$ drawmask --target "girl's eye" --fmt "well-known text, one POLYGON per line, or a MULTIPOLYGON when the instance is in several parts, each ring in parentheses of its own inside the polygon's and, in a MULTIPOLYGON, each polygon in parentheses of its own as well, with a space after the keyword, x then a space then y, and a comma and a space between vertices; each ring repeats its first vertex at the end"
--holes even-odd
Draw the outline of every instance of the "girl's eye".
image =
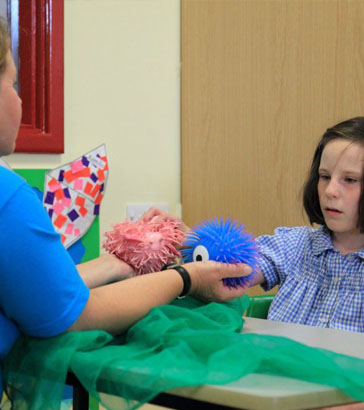
POLYGON ((319 174, 319 178, 323 180, 328 180, 331 178, 329 176, 325 174, 321 174, 320 176, 319 174))
POLYGON ((201 245, 199 245, 194 249, 193 254, 193 261, 205 261, 209 260, 209 253, 205 246, 201 245))
POLYGON ((345 178, 345 182, 352 184, 353 183, 357 182, 358 180, 353 178, 347 177, 345 178))

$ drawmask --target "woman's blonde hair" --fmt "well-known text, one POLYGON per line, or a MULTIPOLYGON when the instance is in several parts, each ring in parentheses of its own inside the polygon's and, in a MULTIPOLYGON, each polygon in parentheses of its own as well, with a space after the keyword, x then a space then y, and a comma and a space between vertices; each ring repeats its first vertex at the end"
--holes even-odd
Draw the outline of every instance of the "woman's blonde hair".
POLYGON ((7 23, 4 18, 0 17, 0 74, 5 70, 6 66, 6 59, 8 52, 10 48, 10 37, 7 23))

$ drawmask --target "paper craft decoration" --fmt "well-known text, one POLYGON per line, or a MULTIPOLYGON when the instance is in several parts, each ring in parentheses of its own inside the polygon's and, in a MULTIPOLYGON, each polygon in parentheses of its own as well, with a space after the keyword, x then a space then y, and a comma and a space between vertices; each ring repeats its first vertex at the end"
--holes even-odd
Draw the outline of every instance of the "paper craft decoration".
POLYGON ((124 222, 115 224, 112 231, 105 232, 106 240, 103 246, 110 253, 114 254, 133 268, 138 275, 153 272, 160 271, 165 264, 173 262, 180 254, 179 250, 177 249, 184 237, 184 233, 180 228, 181 222, 175 218, 168 216, 156 215, 149 221, 145 221, 141 219, 132 222, 128 220, 124 222))
POLYGON ((43 204, 51 219, 56 231, 60 233, 63 245, 67 248, 85 234, 100 211, 100 205, 104 196, 105 192, 108 175, 108 164, 105 145, 103 144, 73 161, 52 170, 46 173, 45 180, 43 200, 43 204))
POLYGON ((257 261, 258 257, 258 248, 253 235, 246 231, 244 225, 230 218, 224 219, 213 218, 202 223, 193 228, 187 235, 187 239, 183 242, 183 246, 181 252, 184 262, 213 260, 225 263, 244 263, 252 267, 253 271, 250 275, 238 278, 231 278, 223 279, 225 285, 236 288, 238 286, 246 287, 257 271, 258 265, 257 261))

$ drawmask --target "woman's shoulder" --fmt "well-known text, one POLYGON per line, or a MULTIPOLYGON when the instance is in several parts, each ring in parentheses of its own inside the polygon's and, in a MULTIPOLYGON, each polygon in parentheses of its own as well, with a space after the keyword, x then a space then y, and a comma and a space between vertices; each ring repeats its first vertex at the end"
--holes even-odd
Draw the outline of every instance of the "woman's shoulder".
POLYGON ((14 172, 10 170, 0 166, 0 193, 1 191, 0 200, 0 210, 4 205, 13 195, 18 191, 20 187, 26 185, 26 182, 18 175, 14 172))
POLYGON ((22 178, 16 173, 12 170, 11 169, 0 166, 0 177, 1 175, 0 183, 14 182, 18 181, 19 183, 23 183, 25 182, 23 178, 22 178))

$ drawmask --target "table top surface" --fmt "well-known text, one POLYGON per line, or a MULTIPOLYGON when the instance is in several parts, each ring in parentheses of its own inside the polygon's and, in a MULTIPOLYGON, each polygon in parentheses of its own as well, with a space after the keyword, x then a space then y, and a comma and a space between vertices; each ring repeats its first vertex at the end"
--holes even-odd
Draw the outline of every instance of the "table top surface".
POLYGON ((252 318, 244 318, 245 322, 243 328, 242 333, 255 333, 265 335, 270 335, 287 337, 291 339, 310 346, 320 348, 331 350, 337 353, 349 355, 364 359, 364 333, 345 331, 335 329, 325 328, 274 321, 252 318))
MULTIPOLYGON (((263 410, 270 409, 284 410, 303 409, 348 403, 355 401, 340 391, 329 386, 321 385, 278 376, 259 374, 251 374, 233 382, 222 386, 215 386, 209 385, 176 389, 171 392, 176 395, 238 408, 263 410)), ((313 347, 328 349, 337 353, 349 355, 364 359, 364 334, 331 329, 251 318, 246 318, 242 332, 286 337, 313 347)))

